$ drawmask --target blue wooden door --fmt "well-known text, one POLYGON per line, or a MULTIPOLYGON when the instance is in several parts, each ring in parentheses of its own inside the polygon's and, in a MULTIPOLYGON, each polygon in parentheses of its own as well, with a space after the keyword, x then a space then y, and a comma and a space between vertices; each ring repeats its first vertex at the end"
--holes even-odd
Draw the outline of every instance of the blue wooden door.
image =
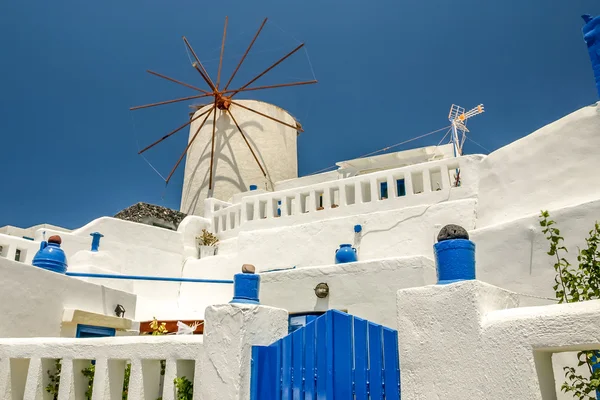
POLYGON ((364 400, 400 400, 400 378, 397 331, 382 326, 336 310, 331 310, 310 323, 269 346, 253 346, 252 354, 251 400, 345 400, 349 399, 364 400))

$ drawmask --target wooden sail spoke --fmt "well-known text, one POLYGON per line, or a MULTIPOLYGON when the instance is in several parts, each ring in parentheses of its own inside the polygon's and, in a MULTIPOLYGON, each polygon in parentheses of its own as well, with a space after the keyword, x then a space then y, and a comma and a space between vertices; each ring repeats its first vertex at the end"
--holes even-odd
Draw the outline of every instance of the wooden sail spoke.
POLYGON ((282 62, 288 58, 304 46, 304 43, 300 44, 300 45, 290 52, 276 62, 260 74, 247 83, 236 91, 230 96, 232 97, 242 89, 244 89, 250 85, 263 76, 282 62))
POLYGON ((136 110, 140 109, 153 107, 163 105, 179 102, 184 101, 200 98, 212 96, 214 95, 210 92, 209 94, 205 94, 192 96, 176 99, 159 102, 130 108, 130 110, 136 110))
POLYGON ((195 58, 197 65, 195 67, 200 73, 203 78, 209 86, 214 91, 216 91, 216 88, 209 75, 196 54, 186 37, 184 35, 183 39, 187 47, 195 58))
POLYGON ((231 118, 244 140, 252 154, 261 171, 266 178, 266 173, 258 158, 248 140, 246 136, 237 122, 231 110, 227 110, 231 118))
POLYGON ((309 81, 304 81, 273 85, 261 86, 251 88, 239 89, 235 89, 221 92, 221 94, 226 94, 236 92, 240 92, 260 90, 276 88, 296 86, 303 85, 314 84, 319 82, 316 80, 311 80, 309 81))
POLYGON ((227 30, 228 21, 228 17, 226 15, 225 20, 225 22, 223 36, 221 50, 219 64, 218 70, 216 87, 217 89, 219 88, 223 59, 225 43, 227 30))
POLYGON ((141 154, 158 144, 165 140, 193 122, 201 117, 207 113, 211 111, 210 109, 206 111, 191 119, 187 122, 177 128, 153 143, 138 152, 138 154, 141 154))
POLYGON ((231 101, 231 104, 235 105, 257 114, 274 121, 294 129, 303 132, 302 128, 295 126, 292 125, 270 116, 261 112, 254 110, 239 103, 231 101))
POLYGON ((194 135, 188 144, 175 165, 168 176, 166 180, 167 184, 184 157, 196 138, 200 131, 203 126, 207 120, 214 106, 206 113, 206 115, 204 119, 196 131, 194 135))
POLYGON ((162 78, 170 81, 184 86, 192 89, 198 91, 202 92, 206 94, 209 94, 210 92, 204 90, 175 79, 169 77, 159 73, 149 70, 146 71, 151 74, 162 78))
POLYGON ((248 47, 237 66, 227 83, 224 88, 225 92, 226 91, 240 68, 259 35, 267 21, 267 18, 265 18, 262 23, 248 47))
POLYGON ((215 145, 216 123, 216 115, 217 105, 215 101, 215 104, 213 108, 214 111, 213 116, 213 128, 212 132, 211 149, 210 173, 209 180, 209 190, 212 190, 213 178, 213 167, 214 157, 215 145))

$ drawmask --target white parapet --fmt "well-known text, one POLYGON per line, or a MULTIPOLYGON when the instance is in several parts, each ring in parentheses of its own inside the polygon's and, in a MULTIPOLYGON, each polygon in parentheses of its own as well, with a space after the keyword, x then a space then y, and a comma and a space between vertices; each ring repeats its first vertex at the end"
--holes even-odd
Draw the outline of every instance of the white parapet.
POLYGON ((79 339, 51 338, 17 339, 0 339, 0 399, 44 399, 47 395, 45 388, 50 382, 50 373, 55 374, 55 361, 61 359, 61 370, 58 388, 58 400, 83 399, 89 380, 80 372, 95 360, 93 386, 93 399, 120 399, 122 394, 126 362, 131 364, 128 399, 155 399, 160 396, 161 360, 165 360, 164 382, 162 392, 162 400, 172 400, 176 398, 173 382, 174 378, 184 376, 198 387, 200 379, 198 364, 204 352, 203 340, 202 336, 192 335, 179 335, 175 336, 144 336, 109 338, 79 339))
POLYGON ((483 157, 475 155, 436 161, 376 172, 348 178, 334 180, 273 192, 266 192, 242 197, 240 203, 232 204, 208 198, 205 203, 205 217, 211 220, 213 233, 224 239, 237 236, 240 230, 258 230, 356 215, 424 205, 430 205, 443 202, 477 197, 479 178, 478 168, 483 157), (460 170, 460 185, 457 186, 456 172, 460 170))
POLYGON ((453 399, 511 399, 544 400, 557 398, 552 365, 552 353, 598 349, 600 345, 600 301, 534 307, 518 308, 518 294, 478 281, 466 281, 452 284, 398 290, 398 325, 403 398, 416 399, 446 398, 453 399))

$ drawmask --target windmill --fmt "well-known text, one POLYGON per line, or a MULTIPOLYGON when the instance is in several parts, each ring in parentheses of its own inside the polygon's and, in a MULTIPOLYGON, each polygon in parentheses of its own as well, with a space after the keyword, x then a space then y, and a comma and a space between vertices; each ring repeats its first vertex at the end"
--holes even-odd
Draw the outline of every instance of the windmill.
MULTIPOLYGON (((454 152, 454 156, 457 157, 462 156, 462 151, 466 137, 466 133, 470 132, 466 125, 468 120, 469 119, 484 112, 484 108, 483 104, 480 104, 476 107, 466 112, 464 108, 454 104, 451 107, 448 118, 451 124, 452 133, 451 142, 453 144, 454 152), (459 139, 459 132, 461 132, 461 136, 459 139)), ((455 186, 460 186, 460 171, 457 167, 455 178, 455 186)))
MULTIPOLYGON (((147 70, 150 74, 186 87, 201 94, 133 107, 129 110, 136 110, 204 98, 210 98, 208 109, 199 114, 192 117, 185 123, 176 128, 138 152, 138 154, 142 154, 170 137, 184 128, 191 125, 194 121, 202 119, 200 124, 165 180, 167 185, 211 114, 213 119, 210 160, 209 185, 209 190, 213 190, 213 166, 215 150, 216 118, 216 112, 219 110, 229 115, 239 133, 244 140, 255 161, 264 177, 268 176, 265 168, 259 160, 253 147, 235 117, 231 107, 232 105, 291 128, 303 131, 299 124, 295 126, 244 105, 232 99, 237 93, 261 90, 305 85, 317 83, 317 81, 313 80, 262 86, 249 87, 266 74, 302 48, 305 44, 302 43, 245 84, 235 89, 230 89, 231 84, 262 30, 267 22, 267 18, 264 19, 249 45, 232 74, 225 84, 221 86, 221 74, 227 33, 228 19, 226 16, 223 33, 217 78, 213 81, 186 37, 182 37, 185 45, 192 55, 194 60, 191 65, 199 74, 202 82, 208 86, 208 90, 203 89, 153 71, 147 70)), ((198 109, 202 107, 192 106, 198 109)))

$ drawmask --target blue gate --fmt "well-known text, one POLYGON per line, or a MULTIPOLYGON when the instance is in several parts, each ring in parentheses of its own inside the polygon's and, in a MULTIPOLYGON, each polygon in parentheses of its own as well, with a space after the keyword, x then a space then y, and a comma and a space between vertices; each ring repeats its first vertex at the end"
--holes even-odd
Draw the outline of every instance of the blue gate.
POLYGON ((335 310, 331 310, 320 317, 269 346, 252 346, 251 400, 346 400, 350 399, 363 400, 400 400, 400 376, 398 352, 398 336, 396 331, 335 310))

